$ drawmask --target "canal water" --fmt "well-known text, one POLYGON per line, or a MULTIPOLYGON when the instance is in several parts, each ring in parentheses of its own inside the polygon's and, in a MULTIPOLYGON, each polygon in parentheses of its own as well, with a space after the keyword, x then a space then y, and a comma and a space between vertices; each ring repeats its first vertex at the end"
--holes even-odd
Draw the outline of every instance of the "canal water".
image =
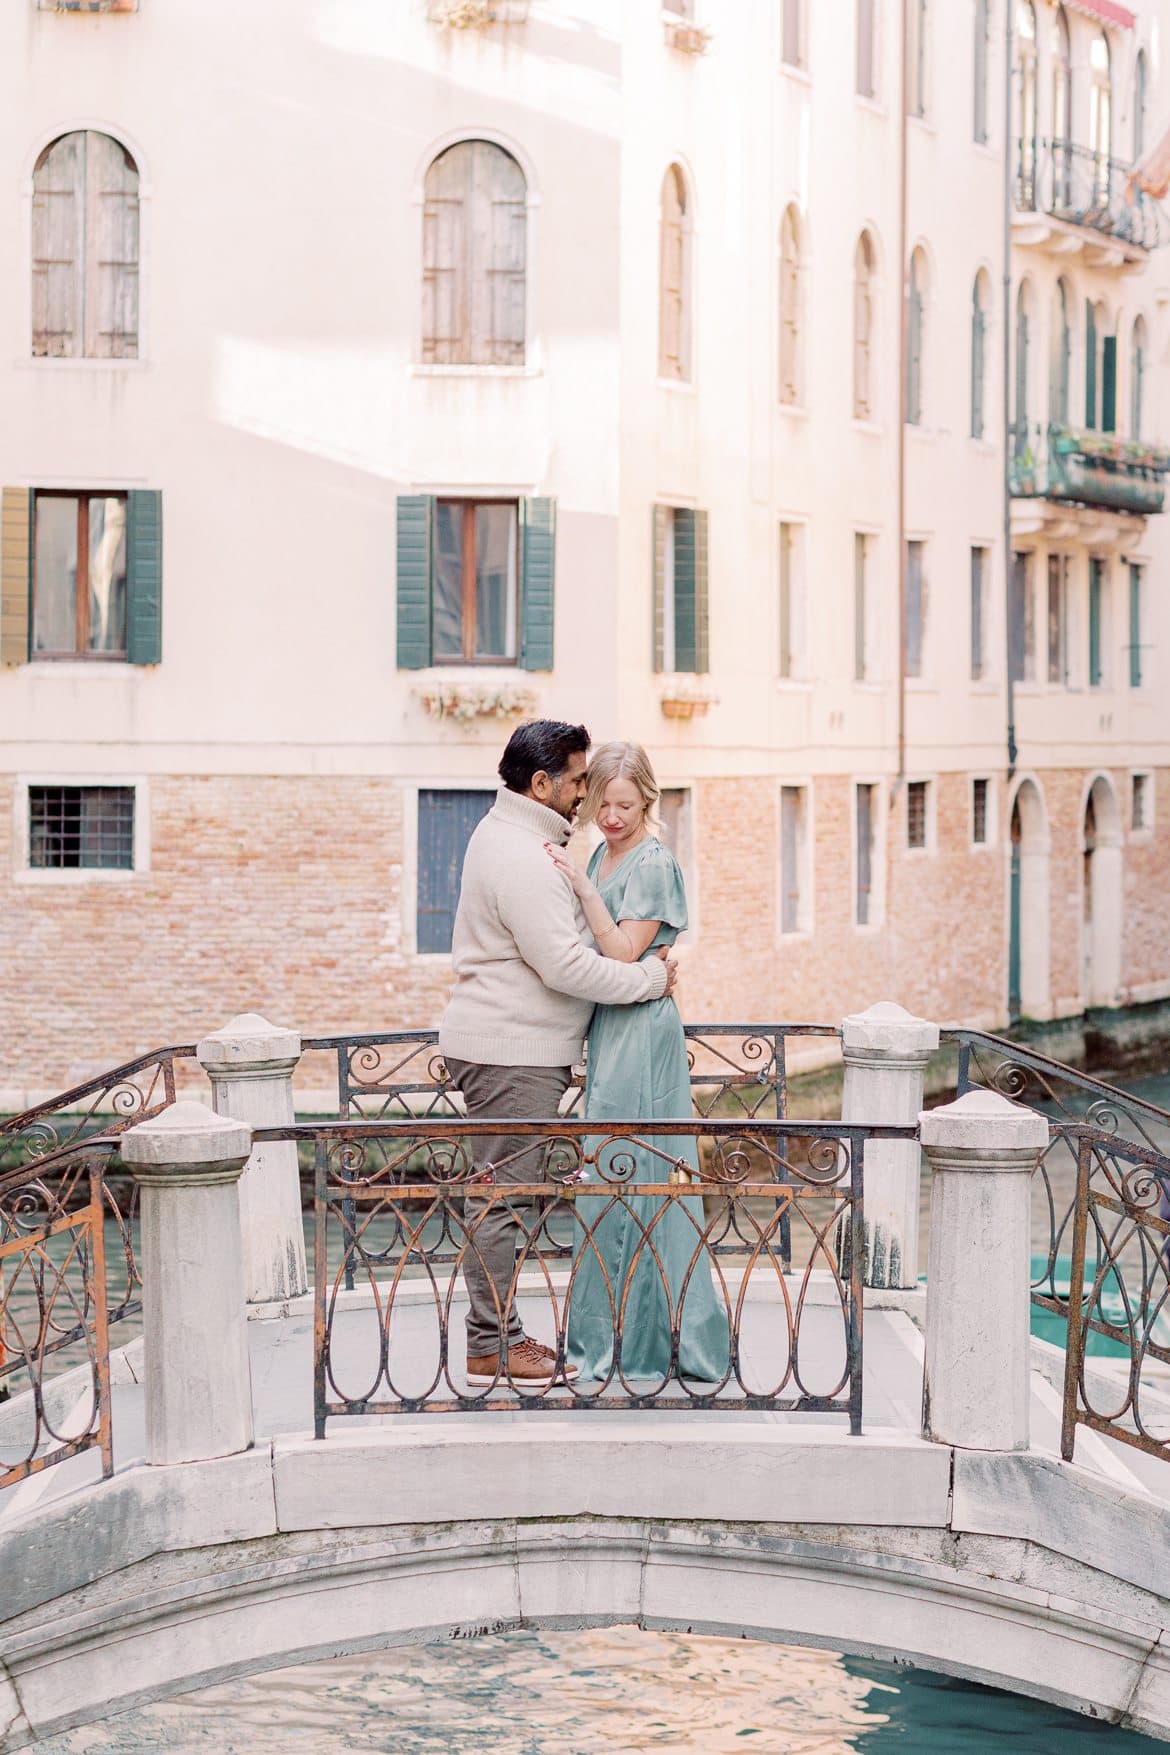
POLYGON ((993 1750, 1009 1755, 1152 1755, 1159 1743, 1015 1696, 930 1674, 839 1657, 832 1653, 751 1642, 618 1628, 555 1634, 521 1631, 465 1642, 352 1657, 277 1671, 132 1712, 35 1745, 33 1755, 132 1755, 161 1750, 173 1755, 280 1755, 380 1751, 390 1755, 628 1755, 643 1751, 737 1755, 984 1755, 993 1750))

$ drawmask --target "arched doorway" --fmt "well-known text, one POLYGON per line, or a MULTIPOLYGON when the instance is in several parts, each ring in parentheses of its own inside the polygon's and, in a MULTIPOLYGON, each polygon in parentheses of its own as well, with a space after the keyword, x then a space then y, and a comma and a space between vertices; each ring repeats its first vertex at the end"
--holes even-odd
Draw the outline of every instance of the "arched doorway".
POLYGON ((1085 1007, 1114 1005, 1117 1001, 1121 977, 1122 892, 1122 855, 1120 809, 1111 780, 1100 774, 1093 781, 1086 798, 1082 826, 1082 993, 1085 1007))
POLYGON ((1012 1021, 1021 1017, 1046 1018, 1050 1015, 1049 940, 1049 836, 1043 796, 1034 780, 1022 780, 1012 803, 1010 821, 1008 1008, 1012 1021))

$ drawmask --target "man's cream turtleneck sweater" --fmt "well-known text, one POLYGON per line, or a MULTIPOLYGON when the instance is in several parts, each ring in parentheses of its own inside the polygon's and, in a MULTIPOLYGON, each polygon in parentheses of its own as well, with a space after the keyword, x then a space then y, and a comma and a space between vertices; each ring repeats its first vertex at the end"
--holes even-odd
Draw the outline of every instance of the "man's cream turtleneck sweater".
POLYGON ((495 805, 474 831, 466 852, 452 947, 456 983, 439 1030, 440 1051, 467 1062, 496 1065, 561 1066, 578 1062, 594 1005, 635 1003, 663 996, 667 979, 666 965, 656 954, 635 965, 605 959, 596 952, 577 899, 546 853, 544 843, 565 844, 571 828, 563 818, 530 797, 501 788, 495 805))

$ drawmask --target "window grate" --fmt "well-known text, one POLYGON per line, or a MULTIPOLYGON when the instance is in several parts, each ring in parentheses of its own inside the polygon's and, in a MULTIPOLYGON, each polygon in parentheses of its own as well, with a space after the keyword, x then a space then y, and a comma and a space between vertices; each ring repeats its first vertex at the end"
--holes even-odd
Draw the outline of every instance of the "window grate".
POLYGON ((49 786, 29 787, 29 864, 32 869, 101 869, 134 870, 134 788, 128 787, 49 786))
POLYGON ((907 842, 910 849, 922 849, 926 847, 927 805, 927 782, 912 782, 908 784, 907 797, 907 842))
POLYGON ((973 781, 972 802, 972 841, 978 845, 986 845, 988 838, 988 782, 986 778, 978 778, 973 781))

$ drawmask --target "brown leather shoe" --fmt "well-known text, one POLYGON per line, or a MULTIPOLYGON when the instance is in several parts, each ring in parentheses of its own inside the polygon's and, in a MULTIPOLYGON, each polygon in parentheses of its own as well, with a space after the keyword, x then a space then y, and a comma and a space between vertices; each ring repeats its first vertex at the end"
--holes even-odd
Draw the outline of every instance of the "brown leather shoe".
POLYGON ((467 1355, 466 1371, 468 1383, 474 1386, 490 1386, 495 1380, 500 1368, 500 1357, 498 1353, 486 1355, 467 1355))
MULTIPOLYGON (((556 1362, 556 1351, 532 1337, 525 1336, 526 1344, 536 1348, 549 1362, 556 1362)), ((566 1362, 564 1369, 564 1376, 567 1381, 571 1381, 579 1375, 579 1367, 566 1362)))
MULTIPOLYGON (((508 1348, 505 1365, 497 1356, 468 1356, 467 1379, 470 1387, 490 1386, 495 1383, 531 1389, 549 1387, 557 1375, 555 1357, 545 1348, 527 1338, 508 1348)), ((569 1370, 575 1375, 575 1367, 569 1370)))

